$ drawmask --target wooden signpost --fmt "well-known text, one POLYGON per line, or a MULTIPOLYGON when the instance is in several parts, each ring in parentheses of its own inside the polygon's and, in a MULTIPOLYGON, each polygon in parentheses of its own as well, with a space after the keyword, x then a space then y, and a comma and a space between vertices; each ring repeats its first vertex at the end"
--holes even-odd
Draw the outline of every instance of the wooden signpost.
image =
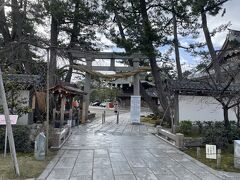
POLYGON ((217 168, 220 168, 221 164, 221 149, 217 149, 216 145, 212 145, 206 144, 206 158, 208 159, 212 159, 217 160, 217 168))
POLYGON ((212 145, 206 144, 206 158, 209 159, 217 159, 216 146, 217 145, 212 145))
POLYGON ((5 91, 3 83, 1 68, 0 69, 0 94, 3 106, 4 113, 6 122, 7 135, 8 135, 10 150, 12 156, 11 156, 13 161, 15 172, 17 176, 20 176, 20 173, 17 158, 16 153, 14 140, 13 136, 11 123, 9 113, 9 111, 7 103, 5 91))

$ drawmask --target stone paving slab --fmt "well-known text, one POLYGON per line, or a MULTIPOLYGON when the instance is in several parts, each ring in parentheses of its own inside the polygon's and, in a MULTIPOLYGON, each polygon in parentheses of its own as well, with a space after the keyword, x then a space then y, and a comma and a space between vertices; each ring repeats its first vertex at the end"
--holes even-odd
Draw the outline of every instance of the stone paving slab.
POLYGON ((132 125, 129 121, 129 113, 120 115, 120 123, 116 125, 116 116, 108 117, 106 119, 106 123, 102 125, 101 120, 97 120, 85 125, 83 125, 78 128, 73 129, 73 134, 64 145, 53 160, 49 164, 44 171, 39 177, 40 180, 44 179, 51 180, 59 179, 82 180, 189 180, 201 179, 206 180, 230 179, 231 180, 240 179, 240 174, 236 173, 232 173, 220 172, 212 169, 189 156, 162 140, 151 134, 156 130, 152 127, 148 127, 147 125, 132 125))

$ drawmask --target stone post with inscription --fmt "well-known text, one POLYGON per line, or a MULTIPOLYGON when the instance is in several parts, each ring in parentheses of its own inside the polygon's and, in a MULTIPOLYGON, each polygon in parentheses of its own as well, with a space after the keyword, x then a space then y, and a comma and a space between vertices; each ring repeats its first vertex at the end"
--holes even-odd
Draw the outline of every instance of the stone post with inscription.
POLYGON ((234 140, 234 167, 236 168, 240 168, 240 140, 234 140))
POLYGON ((41 133, 36 137, 35 142, 34 157, 35 155, 36 160, 44 160, 45 158, 45 150, 46 138, 43 132, 41 133))

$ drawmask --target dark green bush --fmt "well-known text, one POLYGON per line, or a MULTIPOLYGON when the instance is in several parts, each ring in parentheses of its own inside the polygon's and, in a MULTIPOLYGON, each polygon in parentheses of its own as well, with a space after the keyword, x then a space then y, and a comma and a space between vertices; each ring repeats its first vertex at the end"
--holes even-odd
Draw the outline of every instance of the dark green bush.
POLYGON ((190 121, 181 121, 180 124, 179 128, 179 132, 185 134, 183 135, 187 135, 191 134, 192 130, 192 122, 190 121))
POLYGON ((227 145, 229 144, 228 141, 227 132, 224 128, 218 127, 219 128, 215 127, 217 128, 206 128, 204 132, 204 136, 203 137, 204 143, 209 144, 213 144, 217 146, 217 148, 222 148, 220 149, 227 147, 227 145))
POLYGON ((198 132, 200 135, 203 131, 203 123, 200 121, 196 121, 196 124, 198 128, 198 132))
POLYGON ((239 139, 240 137, 240 130, 236 125, 236 123, 231 123, 231 125, 227 130, 224 126, 224 123, 222 122, 217 122, 213 123, 208 122, 210 123, 205 123, 203 134, 204 139, 204 143, 209 144, 214 144, 219 148, 224 148, 228 146, 228 144, 232 144, 234 140, 239 139))
MULTIPOLYGON (((15 125, 17 126, 12 126, 13 130, 14 140, 17 153, 18 152, 31 152, 33 149, 33 142, 31 142, 30 137, 30 128, 26 126, 19 126, 15 125)), ((1 126, 0 129, 0 151, 2 151, 4 150, 5 134, 5 127, 1 126)))
POLYGON ((212 121, 204 121, 203 124, 205 128, 209 128, 214 127, 214 122, 212 121))

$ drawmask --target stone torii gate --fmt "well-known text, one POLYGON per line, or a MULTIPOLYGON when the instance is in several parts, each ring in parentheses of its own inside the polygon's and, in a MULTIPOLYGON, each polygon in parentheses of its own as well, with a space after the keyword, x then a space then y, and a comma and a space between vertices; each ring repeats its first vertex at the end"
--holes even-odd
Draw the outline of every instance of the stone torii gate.
MULTIPOLYGON (((67 51, 72 54, 73 57, 78 58, 85 58, 87 67, 91 70, 100 71, 124 71, 122 72, 132 71, 135 69, 139 68, 139 63, 141 59, 147 59, 145 56, 139 53, 128 55, 123 53, 105 52, 97 52, 93 51, 83 52, 79 50, 76 50, 72 49, 67 51), (116 59, 124 59, 129 60, 130 58, 133 62, 133 67, 129 66, 130 67, 116 67, 115 62, 116 59), (106 59, 110 60, 110 66, 92 66, 92 62, 96 60, 97 59, 106 59)), ((86 73, 84 87, 84 92, 88 92, 86 93, 88 94, 83 97, 82 118, 82 123, 83 123, 88 119, 89 101, 90 84, 91 80, 91 75, 88 73, 86 73)), ((134 88, 134 95, 136 96, 140 96, 140 89, 139 74, 135 74, 137 75, 134 75, 134 84, 133 82, 134 88)))

